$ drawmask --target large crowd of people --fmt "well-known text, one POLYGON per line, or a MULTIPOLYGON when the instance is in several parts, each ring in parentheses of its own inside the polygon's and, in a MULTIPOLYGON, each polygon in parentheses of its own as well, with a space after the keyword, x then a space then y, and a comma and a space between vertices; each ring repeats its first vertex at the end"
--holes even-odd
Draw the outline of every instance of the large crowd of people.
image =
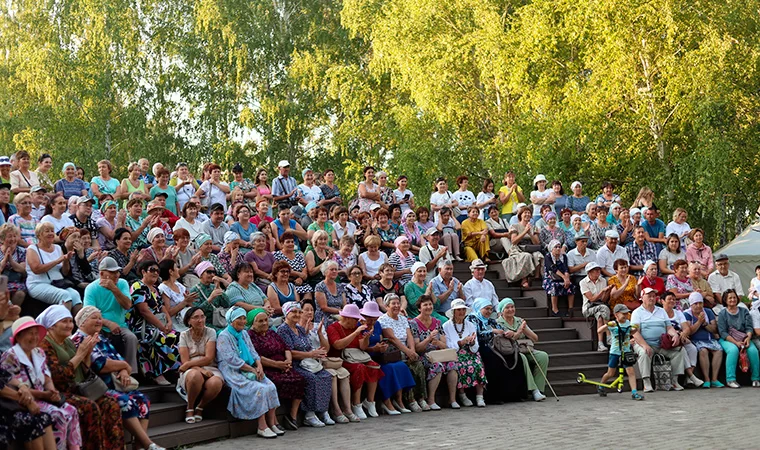
POLYGON ((597 196, 588 197, 577 180, 566 195, 562 182, 534 176, 532 189, 522 190, 513 172, 505 172, 501 188, 487 178, 476 196, 470 189, 468 176, 459 176, 453 193, 446 178, 436 178, 428 201, 412 193, 403 174, 390 186, 388 174, 366 166, 356 194, 345 195, 336 183, 334 171, 301 170, 301 183, 292 176, 289 161, 280 161, 274 178, 264 168, 248 172, 238 163, 231 169, 228 182, 220 165, 205 163, 198 179, 183 162, 172 168, 143 159, 127 165, 128 176, 119 182, 109 161, 98 161, 98 174, 87 183, 82 169, 66 161, 57 181, 51 156, 43 153, 32 171, 29 154, 22 151, 0 159, 0 267, 8 294, 0 297, 0 399, 13 407, 0 408, 0 445, 18 441, 30 449, 89 450, 123 447, 125 430, 134 438, 138 449, 159 450, 147 434, 150 405, 139 384, 174 385, 187 404, 185 420, 189 425, 203 421, 205 407, 229 386, 228 411, 236 418, 257 421, 259 437, 274 438, 300 426, 322 427, 377 417, 524 400, 543 401, 549 355, 532 347, 539 337, 517 313, 514 300, 500 297, 485 275, 488 264, 501 264, 507 280, 528 289, 533 279, 541 280, 554 316, 572 315, 575 298, 582 297, 582 314, 598 323, 598 350, 607 351, 606 325, 615 306, 623 304, 638 328, 633 344, 646 391, 652 390, 649 367, 652 356, 659 352, 671 359, 674 389, 681 390, 677 377, 685 373, 687 382, 701 387, 722 387, 718 372, 725 353, 727 386, 735 388, 738 361, 748 361, 753 386, 760 386, 760 363, 755 336, 760 330, 760 270, 748 287, 749 309, 742 301, 744 291, 725 254, 714 256, 701 229, 688 226, 686 211, 678 207, 666 227, 651 190, 644 187, 628 209, 608 182, 597 196), (453 261, 469 261, 472 278, 463 283, 454 276, 453 261), (27 301, 49 305, 38 317, 20 316, 27 301), (520 341, 523 351, 505 359, 504 340, 520 341), (281 422, 275 413, 282 401, 287 410, 281 422), (569 302, 567 313, 559 309, 563 297, 569 302), (435 394, 444 383, 448 397, 435 394))

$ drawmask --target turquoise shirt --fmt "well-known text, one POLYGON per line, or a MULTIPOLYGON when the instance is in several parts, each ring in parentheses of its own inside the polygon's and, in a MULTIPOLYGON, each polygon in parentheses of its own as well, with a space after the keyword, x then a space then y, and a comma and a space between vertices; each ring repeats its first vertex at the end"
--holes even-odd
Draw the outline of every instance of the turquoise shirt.
MULTIPOLYGON (((95 280, 86 287, 84 295, 84 306, 93 306, 100 309, 103 319, 116 323, 120 327, 127 327, 125 316, 126 310, 123 309, 111 291, 101 286, 99 280, 95 280)), ((128 299, 130 296, 129 285, 127 281, 123 279, 119 279, 117 283, 118 288, 128 299)), ((106 331, 110 331, 107 326, 102 326, 106 331)))

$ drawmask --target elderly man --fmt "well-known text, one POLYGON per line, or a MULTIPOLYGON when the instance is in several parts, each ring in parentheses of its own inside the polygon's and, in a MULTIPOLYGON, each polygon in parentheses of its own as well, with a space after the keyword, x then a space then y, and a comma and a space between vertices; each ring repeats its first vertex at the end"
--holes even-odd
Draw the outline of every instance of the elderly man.
POLYGON ((155 183, 155 178, 150 172, 151 167, 149 160, 145 158, 142 158, 137 161, 141 172, 139 179, 143 181, 147 189, 150 190, 155 183))
POLYGON ((616 272, 615 271, 613 265, 616 260, 621 259, 628 261, 628 255, 626 251, 623 247, 618 246, 619 235, 617 231, 613 230, 609 230, 605 232, 605 245, 597 251, 597 263, 600 267, 604 276, 609 277, 614 276, 616 272))
MULTIPOLYGON (((610 295, 613 285, 608 285, 606 280, 601 275, 601 269, 597 263, 592 261, 585 266, 587 276, 580 281, 580 291, 583 298, 582 312, 585 318, 596 317, 597 330, 605 324, 610 318, 610 309, 608 305, 610 295)), ((598 340, 598 351, 603 352, 607 351, 604 338, 605 332, 597 332, 598 340)))
POLYGON ((674 329, 666 312, 660 307, 656 306, 657 295, 655 290, 651 288, 645 288, 642 292, 642 305, 634 310, 631 316, 631 324, 638 326, 639 330, 634 334, 635 350, 638 358, 637 363, 644 385, 644 392, 653 392, 653 388, 650 376, 651 372, 652 357, 656 354, 661 354, 670 359, 672 368, 671 373, 671 383, 674 390, 679 391, 684 389, 678 382, 678 377, 684 373, 684 353, 680 347, 667 350, 660 347, 660 338, 666 332, 674 347, 680 346, 679 333, 674 329))
POLYGON ((441 314, 445 314, 450 308, 452 301, 458 298, 464 300, 465 296, 462 283, 457 278, 453 277, 454 266, 451 260, 443 259, 438 262, 438 269, 439 275, 432 279, 432 287, 433 293, 439 301, 440 305, 437 311, 441 314))
POLYGON ((463 290, 465 301, 468 306, 472 306, 473 302, 478 298, 490 299, 495 309, 498 305, 499 299, 496 293, 493 285, 489 280, 485 279, 486 265, 481 259, 476 259, 470 264, 470 269, 473 277, 465 283, 463 290))
POLYGON ((598 267, 600 267, 596 264, 597 258, 597 252, 588 248, 588 236, 582 232, 575 236, 575 248, 567 252, 569 273, 574 284, 579 283, 583 278, 587 276, 587 266, 592 263, 598 267))
POLYGON ((272 194, 274 198, 274 202, 278 204, 283 204, 290 208, 298 204, 298 199, 297 195, 298 187, 297 179, 289 176, 290 170, 290 163, 286 160, 281 160, 278 164, 279 176, 274 179, 272 183, 272 194))
POLYGON ((100 279, 89 284, 85 290, 83 306, 94 306, 100 310, 103 318, 103 331, 111 333, 111 341, 133 370, 133 373, 137 373, 137 357, 138 341, 136 337, 128 328, 125 318, 125 312, 133 307, 128 282, 120 277, 122 269, 112 257, 105 257, 99 264, 100 279))
POLYGON ((224 206, 218 203, 214 203, 210 209, 210 219, 202 224, 203 232, 208 234, 212 239, 212 245, 214 253, 220 252, 224 244, 224 236, 227 231, 230 231, 229 225, 224 222, 224 206))
POLYGON ((632 275, 639 277, 644 274, 643 266, 646 261, 657 261, 657 253, 655 244, 651 243, 646 240, 646 233, 643 226, 636 225, 633 231, 634 240, 626 246, 626 250, 629 261, 629 269, 632 275))
MULTIPOLYGON (((716 266, 716 271, 710 274, 707 280, 713 292, 716 305, 713 310, 717 315, 723 307, 725 302, 723 298, 723 293, 730 289, 734 289, 740 298, 745 295, 744 294, 740 278, 735 272, 729 270, 729 257, 722 253, 717 255, 715 260, 716 266), (717 307, 718 311, 714 311, 717 307)), ((747 306, 740 302, 738 306, 747 306)))
POLYGON ((435 275, 435 268, 440 266, 441 261, 453 261, 452 257, 447 247, 440 245, 440 239, 443 232, 432 226, 425 234, 428 242, 420 248, 419 255, 419 261, 426 265, 427 273, 426 282, 431 282, 435 275))

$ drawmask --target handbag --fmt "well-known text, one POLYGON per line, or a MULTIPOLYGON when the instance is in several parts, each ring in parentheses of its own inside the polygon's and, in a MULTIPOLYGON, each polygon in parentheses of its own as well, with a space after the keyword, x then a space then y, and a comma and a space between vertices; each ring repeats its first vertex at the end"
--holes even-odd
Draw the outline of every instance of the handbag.
MULTIPOLYGON (((225 316, 229 308, 219 307, 214 307, 212 314, 212 326, 219 329, 225 328, 228 324, 225 316)), ((200 289, 197 290, 203 298, 205 302, 209 302, 208 296, 200 289)))
POLYGON ((674 345, 673 346, 672 340, 669 334, 667 333, 663 333, 660 337, 660 348, 664 350, 669 350, 679 347, 674 345))
POLYGON ((388 364, 397 362, 401 361, 401 353, 398 349, 393 351, 389 351, 384 353, 377 353, 373 356, 375 356, 375 361, 382 365, 383 364, 388 364))
POLYGON ((323 368, 328 369, 337 370, 343 367, 343 359, 336 357, 326 357, 321 362, 323 368))
POLYGON ((524 245, 520 245, 516 246, 523 252, 530 253, 540 252, 541 250, 541 245, 533 244, 522 244, 524 245))
POLYGON ((357 348, 345 348, 342 352, 342 358, 344 362, 355 364, 366 364, 372 360, 369 353, 357 348))
MULTIPOLYGON (((8 399, 4 397, 0 397, 0 411, 11 414, 18 412, 25 411, 25 409, 16 401, 8 399)), ((13 390, 18 391, 18 387, 6 383, 6 387, 7 387, 13 390)))
POLYGON ((750 370, 750 365, 747 353, 746 348, 742 348, 740 352, 739 359, 739 367, 742 372, 746 373, 750 370))
POLYGON ((516 367, 519 356, 518 345, 516 341, 503 335, 495 335, 493 337, 489 347, 503 362, 506 368, 511 371, 516 367), (511 358, 515 359, 511 366, 507 362, 506 358, 511 358))
POLYGON ((667 391, 671 390, 672 386, 672 366, 670 360, 661 354, 655 354, 652 359, 652 371, 655 383, 655 389, 667 391))
POLYGON ((304 358, 300 363, 300 367, 312 373, 317 373, 324 369, 323 365, 319 360, 312 358, 304 358))
POLYGON ((139 383, 135 378, 130 376, 130 382, 126 385, 122 384, 122 383, 118 376, 118 371, 111 374, 114 386, 117 391, 126 393, 131 392, 135 390, 139 387, 139 383))
POLYGON ((442 349, 430 351, 426 353, 426 357, 429 362, 434 363, 444 363, 457 361, 457 350, 450 348, 445 348, 447 349, 442 349))
MULTIPOLYGON (((65 278, 54 280, 52 280, 48 272, 45 272, 51 285, 59 289, 65 289, 69 288, 76 289, 77 285, 74 281, 65 278)), ((46 264, 39 249, 37 251, 41 264, 46 264)))
POLYGON ((747 333, 737 330, 736 328, 730 327, 729 330, 729 335, 737 341, 739 342, 743 342, 747 337, 747 333))
POLYGON ((527 353, 532 353, 534 349, 534 342, 530 339, 518 339, 517 341, 520 353, 529 354, 527 353))
POLYGON ((106 392, 108 388, 104 381, 101 378, 91 371, 89 371, 88 377, 82 382, 76 384, 76 391, 79 395, 87 398, 90 400, 95 401, 101 398, 106 392))

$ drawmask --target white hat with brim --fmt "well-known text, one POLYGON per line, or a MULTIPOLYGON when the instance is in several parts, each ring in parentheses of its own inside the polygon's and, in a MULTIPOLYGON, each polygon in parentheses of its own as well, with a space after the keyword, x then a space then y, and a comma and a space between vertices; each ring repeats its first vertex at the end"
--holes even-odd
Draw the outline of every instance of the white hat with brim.
POLYGON ((458 309, 466 309, 466 315, 471 313, 471 308, 467 306, 464 300, 460 299, 456 299, 452 301, 450 309, 444 314, 450 319, 453 319, 454 311, 458 309))
POLYGON ((542 174, 537 174, 539 175, 536 175, 533 181, 533 183, 534 185, 541 181, 547 182, 545 181, 547 181, 546 177, 542 174))
POLYGON ((278 167, 289 167, 290 165, 290 163, 286 160, 282 160, 278 162, 278 167))

